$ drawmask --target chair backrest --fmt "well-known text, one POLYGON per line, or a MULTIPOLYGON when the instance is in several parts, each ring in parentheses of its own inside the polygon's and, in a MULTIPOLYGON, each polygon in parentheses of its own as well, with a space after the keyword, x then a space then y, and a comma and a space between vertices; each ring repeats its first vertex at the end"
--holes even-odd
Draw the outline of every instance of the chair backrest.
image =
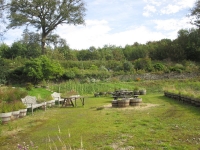
POLYGON ((31 104, 34 104, 32 105, 37 104, 37 98, 34 96, 26 96, 26 97, 21 99, 23 103, 27 106, 31 106, 31 104))
POLYGON ((60 97, 60 93, 55 92, 50 95, 55 99, 58 100, 62 97, 60 97))

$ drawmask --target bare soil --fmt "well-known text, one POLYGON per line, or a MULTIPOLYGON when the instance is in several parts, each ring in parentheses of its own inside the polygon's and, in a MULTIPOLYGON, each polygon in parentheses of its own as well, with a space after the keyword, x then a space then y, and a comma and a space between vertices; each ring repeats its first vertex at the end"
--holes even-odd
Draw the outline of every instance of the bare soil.
POLYGON ((113 109, 120 109, 125 110, 129 109, 140 110, 144 110, 154 107, 159 106, 159 104, 144 103, 142 103, 138 106, 132 106, 121 108, 113 108, 112 105, 112 104, 105 105, 102 107, 109 109, 109 108, 113 109))

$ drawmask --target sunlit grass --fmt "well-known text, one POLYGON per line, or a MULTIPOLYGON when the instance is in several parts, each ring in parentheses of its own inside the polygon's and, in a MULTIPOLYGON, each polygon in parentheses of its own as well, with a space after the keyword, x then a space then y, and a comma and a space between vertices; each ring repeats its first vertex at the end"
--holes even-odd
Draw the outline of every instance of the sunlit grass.
POLYGON ((14 148, 19 143, 24 142, 28 143, 31 141, 42 150, 47 149, 50 147, 60 149, 65 145, 67 149, 81 149, 81 144, 83 149, 89 150, 98 149, 115 149, 119 148, 152 149, 196 149, 200 148, 200 134, 199 130, 200 118, 200 112, 199 108, 174 101, 163 96, 163 93, 153 94, 149 94, 141 96, 143 99, 143 104, 140 109, 126 109, 112 108, 96 109, 109 104, 112 99, 111 97, 99 97, 95 98, 92 96, 86 98, 84 107, 83 108, 79 102, 77 108, 50 108, 46 111, 40 110, 34 114, 10 123, 7 125, 1 126, 0 148, 5 150, 14 148), (156 104, 154 107, 145 108, 149 103, 156 104))

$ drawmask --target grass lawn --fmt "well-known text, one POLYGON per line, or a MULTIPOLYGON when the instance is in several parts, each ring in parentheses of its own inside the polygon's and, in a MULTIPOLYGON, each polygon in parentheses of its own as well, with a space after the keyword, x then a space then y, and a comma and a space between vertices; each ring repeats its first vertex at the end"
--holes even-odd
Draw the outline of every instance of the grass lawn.
MULTIPOLYGON (((5 150, 16 149, 18 143, 22 145, 24 142, 30 146, 30 140, 34 144, 33 148, 37 146, 39 150, 56 149, 61 150, 64 146, 68 149, 79 149, 94 150, 99 149, 99 150, 130 149, 143 149, 159 150, 163 149, 172 150, 176 149, 177 150, 191 150, 200 149, 200 108, 180 103, 163 96, 163 93, 142 95, 143 101, 142 106, 123 108, 110 108, 112 97, 97 97, 89 96, 85 101, 85 107, 69 108, 49 108, 45 111, 41 110, 36 111, 33 116, 30 114, 24 118, 13 121, 6 125, 0 125, 0 149, 5 150)), ((82 105, 78 103, 79 106, 82 105)))

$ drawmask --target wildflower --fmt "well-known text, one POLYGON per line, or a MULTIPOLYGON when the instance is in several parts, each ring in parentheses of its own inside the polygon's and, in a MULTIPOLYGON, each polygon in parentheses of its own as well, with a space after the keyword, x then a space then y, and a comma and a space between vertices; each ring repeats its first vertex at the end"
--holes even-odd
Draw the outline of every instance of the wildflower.
POLYGON ((136 81, 140 81, 141 79, 140 78, 136 78, 136 81))

